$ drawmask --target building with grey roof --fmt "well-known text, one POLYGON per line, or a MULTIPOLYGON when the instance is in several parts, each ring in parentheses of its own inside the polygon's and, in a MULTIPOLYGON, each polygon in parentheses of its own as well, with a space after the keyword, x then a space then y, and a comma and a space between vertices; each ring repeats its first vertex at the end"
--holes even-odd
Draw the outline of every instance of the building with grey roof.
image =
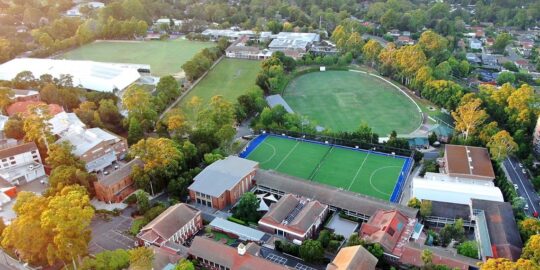
POLYGON ((258 189, 265 192, 280 196, 290 193, 314 200, 318 201, 329 206, 330 210, 342 211, 348 215, 356 217, 366 221, 379 210, 398 210, 409 218, 413 218, 417 216, 418 210, 413 208, 363 195, 311 181, 307 181, 299 178, 271 171, 259 169, 255 177, 255 181, 258 189))
POLYGON ((297 240, 302 241, 310 238, 314 236, 324 220, 329 210, 329 207, 317 201, 290 194, 282 196, 279 201, 271 205, 269 211, 260 219, 258 223, 261 230, 284 237, 290 240, 297 240))
POLYGON ((253 185, 253 178, 258 167, 258 163, 253 161, 233 156, 229 156, 226 158, 215 162, 211 164, 202 171, 194 178, 194 182, 189 188, 190 196, 193 201, 206 206, 222 209, 229 205, 234 204, 246 192, 250 190, 253 185))
POLYGON ((272 40, 268 47, 272 51, 281 51, 286 55, 291 57, 296 58, 300 57, 308 51, 311 46, 320 41, 320 35, 316 33, 306 33, 284 32, 277 33, 279 34, 271 36, 272 40))

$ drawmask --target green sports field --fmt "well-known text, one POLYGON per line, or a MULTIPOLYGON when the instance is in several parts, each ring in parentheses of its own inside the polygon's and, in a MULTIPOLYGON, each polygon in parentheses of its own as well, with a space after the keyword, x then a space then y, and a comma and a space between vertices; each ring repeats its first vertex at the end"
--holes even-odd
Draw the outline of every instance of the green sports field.
POLYGON ((365 152, 319 144, 288 139, 268 135, 246 158, 260 163, 260 167, 264 169, 273 170, 294 176, 374 197, 385 200, 389 200, 405 163, 405 159, 392 157, 379 154, 365 152))
POLYGON ((252 60, 233 59, 225 58, 212 69, 190 92, 189 94, 184 97, 180 103, 180 107, 184 107, 192 97, 197 96, 203 100, 203 104, 206 104, 214 95, 222 95, 227 101, 235 102, 238 96, 242 95, 255 86, 256 77, 260 69, 260 62, 252 60))
POLYGON ((172 75, 179 73, 182 65, 194 56, 198 52, 204 48, 216 46, 211 42, 204 42, 192 41, 184 39, 174 39, 176 40, 156 41, 100 41, 85 45, 57 57, 59 59, 82 60, 89 60, 103 62, 146 64, 150 65, 152 74, 157 76, 172 75))
POLYGON ((401 92, 388 83, 378 78, 365 74, 347 71, 310 72, 295 79, 286 87, 283 97, 295 112, 305 115, 319 125, 334 131, 352 131, 357 129, 362 122, 366 123, 377 133, 384 136, 395 130, 399 134, 405 134, 415 131, 420 125, 421 117, 415 104, 401 92))

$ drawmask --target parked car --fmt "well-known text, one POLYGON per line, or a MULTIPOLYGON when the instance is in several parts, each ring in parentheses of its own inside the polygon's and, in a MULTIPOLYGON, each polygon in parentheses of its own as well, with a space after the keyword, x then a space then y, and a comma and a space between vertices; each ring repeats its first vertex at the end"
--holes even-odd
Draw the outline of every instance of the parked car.
POLYGON ((522 163, 518 163, 519 167, 522 168, 523 168, 523 164, 522 163))
POLYGON ((528 210, 529 208, 528 204, 525 204, 524 209, 524 210, 528 210))
POLYGON ((518 191, 518 185, 517 184, 513 184, 513 185, 516 191, 517 189, 518 191))

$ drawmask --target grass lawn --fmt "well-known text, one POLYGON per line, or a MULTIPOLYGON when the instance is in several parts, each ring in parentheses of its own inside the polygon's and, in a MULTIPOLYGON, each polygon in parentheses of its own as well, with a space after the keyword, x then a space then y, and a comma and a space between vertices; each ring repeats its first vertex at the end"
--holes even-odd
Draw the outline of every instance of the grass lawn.
POLYGON ((211 42, 205 42, 191 41, 184 39, 174 39, 176 40, 158 41, 131 41, 127 42, 109 41, 100 41, 85 45, 57 57, 59 59, 84 60, 90 60, 104 62, 131 63, 138 64, 150 64, 152 74, 158 76, 171 75, 179 73, 183 64, 192 58, 192 56, 204 48, 216 46, 211 42))
POLYGON ((290 175, 363 194, 385 200, 390 199, 406 162, 407 158, 387 156, 379 153, 361 151, 347 148, 335 147, 327 145, 300 141, 274 136, 267 136, 246 158, 251 160, 258 161, 262 169, 275 170, 290 175))
POLYGON ((229 237, 229 236, 223 233, 219 232, 217 232, 213 231, 212 233, 214 236, 213 240, 214 239, 216 241, 220 241, 221 239, 225 239, 227 240, 226 244, 228 245, 232 245, 235 241, 236 240, 229 237))
POLYGON ((366 122, 377 133, 384 136, 395 130, 400 134, 407 134, 417 129, 421 122, 421 117, 416 106, 409 98, 389 84, 375 77, 355 72, 345 71, 325 71, 305 74, 293 80, 286 88, 283 97, 295 112, 305 115, 319 125, 334 131, 352 131, 358 128, 361 123, 366 122))
POLYGON ((201 80, 189 94, 184 97, 180 103, 180 107, 184 107, 192 97, 197 96, 203 100, 203 104, 207 104, 211 97, 218 95, 222 95, 227 101, 235 102, 238 96, 242 95, 248 90, 255 86, 256 77, 260 69, 260 62, 252 60, 232 59, 225 58, 208 73, 206 77, 201 80))

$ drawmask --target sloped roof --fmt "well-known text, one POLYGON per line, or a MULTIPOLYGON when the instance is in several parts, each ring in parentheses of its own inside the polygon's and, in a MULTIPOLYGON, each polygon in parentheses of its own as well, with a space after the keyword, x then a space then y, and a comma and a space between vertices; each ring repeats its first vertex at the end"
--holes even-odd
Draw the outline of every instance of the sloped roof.
MULTIPOLYGON (((47 105, 46 103, 39 101, 19 101, 21 102, 16 102, 10 105, 6 110, 7 114, 10 116, 20 113, 20 114, 24 114, 28 113, 28 110, 30 106, 42 105, 47 105)), ((64 111, 62 107, 60 105, 54 104, 48 104, 49 110, 49 114, 54 116, 55 115, 59 113, 64 111)))
POLYGON ((60 142, 66 141, 70 142, 74 147, 73 154, 77 156, 81 156, 88 151, 100 143, 104 141, 114 141, 116 142, 120 140, 118 136, 100 128, 83 129, 82 127, 76 127, 70 129, 64 136, 60 138, 57 142, 62 143, 60 142))
POLYGON ((490 239, 492 246, 494 257, 499 258, 507 258, 511 260, 517 260, 520 256, 523 245, 515 219, 511 205, 506 202, 496 202, 484 200, 480 200, 472 199, 472 209, 479 210, 483 210, 485 215, 490 239))
POLYGON ((491 181, 495 178, 495 174, 491 162, 489 154, 486 148, 457 145, 451 145, 447 144, 445 147, 445 154, 446 166, 448 170, 447 173, 452 176, 481 179, 491 181))
POLYGON ((100 184, 104 185, 105 186, 109 186, 113 185, 122 180, 130 176, 134 167, 137 166, 141 167, 145 164, 144 163, 141 159, 137 158, 131 161, 118 169, 114 171, 110 174, 98 180, 100 184))
POLYGON ((229 156, 222 160, 219 160, 211 164, 198 174, 194 179, 194 183, 188 188, 191 190, 212 196, 217 197, 221 196, 226 190, 229 190, 233 187, 243 178, 254 170, 258 166, 257 162, 237 157, 238 156, 229 156))
POLYGON ((259 242, 265 237, 265 233, 247 226, 243 226, 233 222, 226 220, 222 218, 217 217, 212 220, 210 226, 220 229, 222 231, 230 233, 237 235, 241 239, 243 239, 251 241, 255 241, 259 242))
POLYGON ((64 132, 68 131, 71 128, 79 127, 80 128, 85 128, 86 126, 77 116, 75 113, 71 113, 61 112, 57 114, 54 117, 49 120, 49 123, 51 127, 51 133, 55 135, 59 135, 64 132))
POLYGON ((279 226, 285 229, 291 230, 300 234, 305 234, 310 227, 315 223, 317 218, 324 212, 327 206, 317 201, 310 201, 304 198, 301 198, 291 194, 286 194, 278 202, 272 205, 270 211, 265 214, 259 223, 265 223, 270 225, 279 226), (297 208, 301 210, 296 212, 297 208))
POLYGON ((141 230, 138 236, 139 238, 144 237, 144 239, 153 242, 152 240, 159 239, 162 241, 166 241, 175 234, 178 230, 184 226, 199 214, 200 214, 200 211, 184 203, 176 204, 170 207, 144 227, 141 230))
POLYGON ((285 266, 268 261, 262 258, 246 252, 244 255, 239 255, 237 249, 217 242, 209 239, 197 236, 193 241, 189 251, 189 254, 198 258, 203 258, 207 260, 229 268, 229 269, 240 270, 285 270, 289 268, 285 266))
POLYGON ((398 210, 405 215, 412 218, 416 217, 418 210, 413 208, 363 195, 340 189, 326 185, 283 174, 273 171, 258 169, 255 178, 257 185, 281 191, 285 193, 290 193, 315 200, 327 205, 369 216, 374 215, 379 209, 388 210, 398 210))
POLYGON ((331 263, 327 265, 327 270, 374 270, 377 263, 378 259, 362 246, 358 245, 358 246, 345 247, 340 250, 337 255, 331 263))
POLYGON ((403 233, 408 221, 407 217, 398 211, 392 210, 385 211, 381 210, 371 217, 368 222, 363 223, 360 230, 360 236, 364 238, 368 238, 370 242, 379 243, 384 248, 386 252, 392 253, 398 242, 401 237, 393 236, 396 234, 400 235, 403 233))
POLYGON ((11 145, 7 147, 3 148, 0 149, 0 159, 1 159, 5 158, 24 153, 29 152, 35 150, 37 151, 38 149, 35 143, 33 142, 28 142, 30 143, 19 144, 12 146, 11 145))

